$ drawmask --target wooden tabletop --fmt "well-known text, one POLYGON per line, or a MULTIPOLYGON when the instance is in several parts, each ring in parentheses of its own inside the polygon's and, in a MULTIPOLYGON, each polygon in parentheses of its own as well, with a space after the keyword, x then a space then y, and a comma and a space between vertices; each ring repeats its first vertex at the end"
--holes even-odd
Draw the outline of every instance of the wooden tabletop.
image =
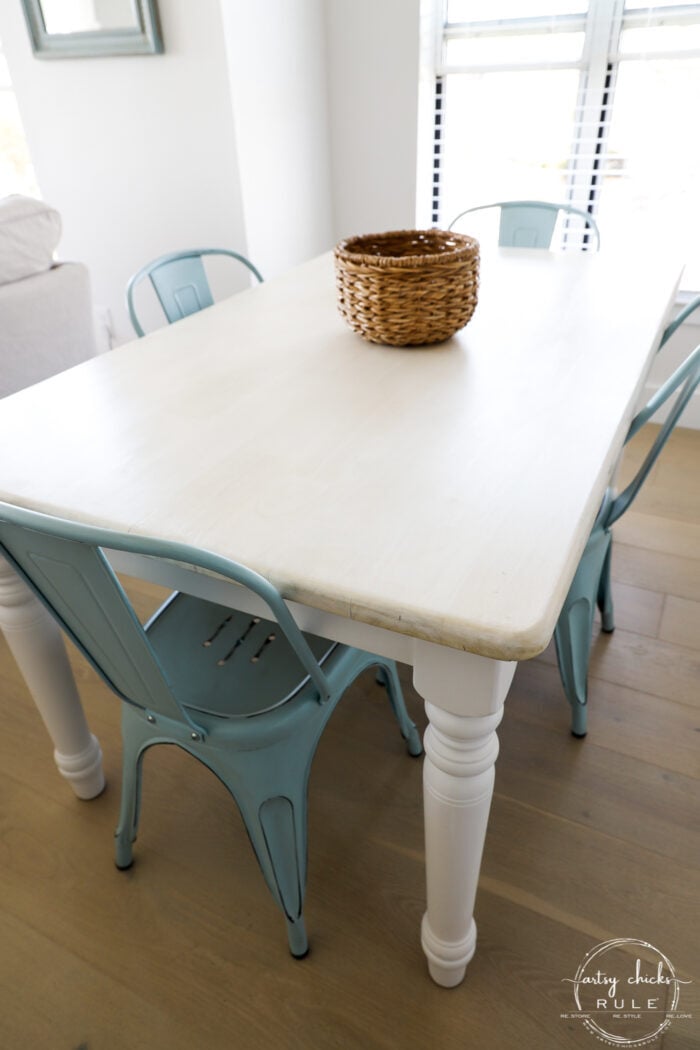
POLYGON ((336 311, 331 255, 327 255, 142 339, 0 401, 0 499, 110 527, 189 542, 240 560, 272 579, 286 597, 313 607, 431 641, 507 660, 531 657, 546 646, 624 436, 676 286, 680 267, 669 262, 630 256, 497 250, 482 255, 479 303, 472 321, 455 338, 437 347, 401 349, 371 345, 349 331, 336 311))

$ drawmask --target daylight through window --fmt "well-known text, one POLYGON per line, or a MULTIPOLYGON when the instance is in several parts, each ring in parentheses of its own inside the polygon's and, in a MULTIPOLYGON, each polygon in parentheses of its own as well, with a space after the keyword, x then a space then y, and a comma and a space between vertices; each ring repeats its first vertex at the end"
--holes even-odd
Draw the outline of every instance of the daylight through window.
POLYGON ((644 3, 636 0, 446 0, 436 85, 432 221, 444 227, 464 208, 505 199, 540 199, 569 202, 595 215, 605 246, 624 243, 632 234, 648 234, 650 250, 675 249, 688 261, 683 286, 700 290, 700 193, 700 139, 694 123, 700 97, 700 3, 644 3))
POLYGON ((2 41, 0 41, 0 198, 15 193, 38 197, 39 192, 30 158, 6 60, 2 50, 2 41))

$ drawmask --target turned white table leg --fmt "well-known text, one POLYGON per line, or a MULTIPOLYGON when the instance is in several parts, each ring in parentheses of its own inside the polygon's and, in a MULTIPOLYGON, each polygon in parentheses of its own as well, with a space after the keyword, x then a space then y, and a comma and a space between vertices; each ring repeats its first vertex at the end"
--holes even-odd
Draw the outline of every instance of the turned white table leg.
POLYGON ((426 709, 431 723, 425 735, 424 802, 426 850, 427 910, 422 923, 422 942, 431 976, 439 984, 450 988, 460 983, 476 946, 476 927, 473 916, 474 904, 494 782, 494 763, 499 749, 495 729, 500 721, 501 713, 479 718, 454 716, 426 702, 426 709))
POLYGON ((97 739, 90 733, 78 695, 59 628, 49 613, 4 558, 0 557, 0 626, 54 745, 54 759, 61 775, 66 778, 78 798, 89 799, 100 794, 104 787, 101 750, 97 739))
POLYGON ((430 723, 425 735, 424 802, 426 857, 427 908, 422 925, 421 938, 431 978, 446 988, 460 984, 476 948, 476 928, 473 911, 494 783, 494 765, 498 752, 496 729, 503 714, 503 702, 517 665, 458 652, 423 646, 414 665, 414 683, 426 700, 426 710, 430 723))

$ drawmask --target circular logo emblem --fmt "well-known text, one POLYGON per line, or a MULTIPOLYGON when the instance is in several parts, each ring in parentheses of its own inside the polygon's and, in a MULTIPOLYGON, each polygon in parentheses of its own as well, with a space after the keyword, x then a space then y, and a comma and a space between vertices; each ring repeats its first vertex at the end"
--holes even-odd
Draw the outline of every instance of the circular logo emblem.
POLYGON ((678 978, 669 959, 648 942, 632 938, 618 938, 598 944, 587 953, 573 978, 563 979, 573 985, 577 1013, 564 1016, 579 1018, 590 1032, 611 1045, 622 1046, 640 1046, 655 1040, 678 1015, 680 985, 689 983, 678 978))

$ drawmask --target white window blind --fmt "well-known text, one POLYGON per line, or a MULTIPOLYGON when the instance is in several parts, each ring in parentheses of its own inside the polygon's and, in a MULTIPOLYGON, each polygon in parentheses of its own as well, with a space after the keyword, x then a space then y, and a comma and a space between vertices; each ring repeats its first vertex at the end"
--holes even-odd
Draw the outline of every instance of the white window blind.
MULTIPOLYGON (((674 250, 687 260, 684 287, 700 290, 700 136, 697 131, 697 114, 700 108, 700 3, 643 2, 639 0, 445 0, 436 81, 432 221, 444 227, 465 208, 504 199, 540 199, 568 202, 596 216, 605 246, 624 243, 632 233, 646 235, 651 250, 674 250)), ((586 240, 568 234, 565 246, 580 247, 586 240)))

